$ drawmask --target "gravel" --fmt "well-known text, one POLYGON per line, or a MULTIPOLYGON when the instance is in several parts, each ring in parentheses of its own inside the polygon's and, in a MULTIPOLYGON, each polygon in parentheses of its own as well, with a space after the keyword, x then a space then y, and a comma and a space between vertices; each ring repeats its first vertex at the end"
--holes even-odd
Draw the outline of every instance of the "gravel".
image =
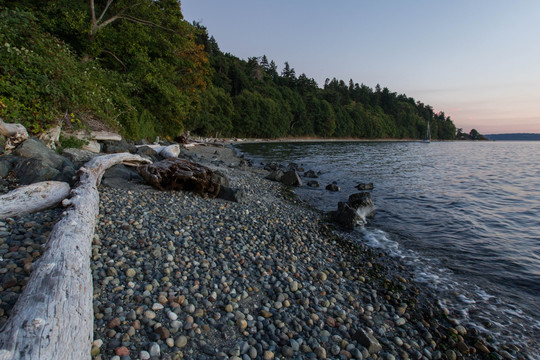
MULTIPOLYGON (((336 235, 322 214, 306 206, 285 188, 264 178, 268 172, 249 168, 246 161, 234 157, 234 151, 225 147, 200 147, 184 151, 183 155, 219 170, 229 178, 231 187, 243 189, 246 197, 239 203, 204 198, 187 192, 163 192, 142 188, 129 190, 101 186, 100 191, 100 212, 92 249, 92 270, 94 289, 94 340, 92 348, 93 359, 306 359, 447 359, 491 357, 497 359, 523 356, 515 346, 496 346, 478 333, 462 326, 446 314, 429 295, 420 293, 405 268, 384 254, 336 235)), ((25 283, 53 225, 61 217, 61 208, 15 219, 0 220, 0 324, 4 323, 25 283)))

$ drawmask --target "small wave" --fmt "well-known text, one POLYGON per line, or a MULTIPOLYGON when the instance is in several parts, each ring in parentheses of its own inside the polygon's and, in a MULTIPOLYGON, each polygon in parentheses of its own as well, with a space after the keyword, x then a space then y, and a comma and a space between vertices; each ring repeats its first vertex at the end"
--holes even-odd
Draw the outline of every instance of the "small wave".
POLYGON ((363 227, 357 230, 358 240, 373 248, 383 250, 389 255, 398 259, 413 270, 414 278, 418 285, 425 286, 438 295, 440 306, 450 310, 454 318, 464 324, 472 326, 482 333, 493 334, 495 339, 500 343, 514 343, 522 346, 529 343, 531 348, 537 346, 535 336, 540 330, 540 321, 533 319, 525 313, 516 305, 507 303, 477 285, 458 280, 451 270, 441 267, 437 260, 425 258, 415 251, 404 248, 397 239, 397 235, 390 234, 380 229, 369 227, 363 227))

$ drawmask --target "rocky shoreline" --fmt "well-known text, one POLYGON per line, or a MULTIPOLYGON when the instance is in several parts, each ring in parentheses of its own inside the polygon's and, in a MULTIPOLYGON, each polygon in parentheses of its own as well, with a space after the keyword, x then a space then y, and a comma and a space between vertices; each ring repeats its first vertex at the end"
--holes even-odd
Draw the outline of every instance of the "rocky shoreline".
MULTIPOLYGON (((195 194, 177 191, 161 192, 143 185, 132 187, 112 181, 100 188, 100 216, 93 242, 92 258, 95 327, 92 359, 280 359, 396 359, 527 358, 514 346, 495 345, 471 327, 467 329, 451 319, 429 294, 420 293, 404 267, 383 254, 336 236, 321 214, 301 203, 283 185, 264 179, 268 172, 250 168, 227 147, 199 146, 182 152, 183 156, 226 174, 232 188, 242 189, 244 194, 241 202, 202 198, 195 194)), ((61 215, 61 209, 55 209, 0 222, 0 275, 2 279, 0 295, 0 325, 4 323, 36 260, 51 228, 61 215)), ((5 184, 0 192, 8 190, 5 184)))

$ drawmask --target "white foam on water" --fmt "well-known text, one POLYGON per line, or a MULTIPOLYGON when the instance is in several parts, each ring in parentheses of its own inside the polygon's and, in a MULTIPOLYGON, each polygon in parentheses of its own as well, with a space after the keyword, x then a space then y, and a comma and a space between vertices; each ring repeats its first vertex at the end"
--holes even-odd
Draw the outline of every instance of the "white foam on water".
MULTIPOLYGON (((385 251, 388 255, 398 258, 401 262, 410 267, 414 274, 414 280, 419 284, 427 286, 439 295, 439 305, 450 310, 452 316, 462 323, 475 327, 481 332, 493 334, 495 339, 501 342, 511 342, 523 345, 529 339, 534 339, 536 334, 540 331, 540 321, 534 319, 527 315, 517 306, 505 303, 498 297, 488 293, 485 289, 481 288, 477 285, 455 280, 453 273, 449 269, 443 268, 437 260, 422 257, 417 252, 405 248, 388 233, 379 229, 367 227, 362 227, 356 230, 360 235, 361 241, 372 248, 385 251)), ((540 360, 540 355, 532 353, 529 358, 540 360)))

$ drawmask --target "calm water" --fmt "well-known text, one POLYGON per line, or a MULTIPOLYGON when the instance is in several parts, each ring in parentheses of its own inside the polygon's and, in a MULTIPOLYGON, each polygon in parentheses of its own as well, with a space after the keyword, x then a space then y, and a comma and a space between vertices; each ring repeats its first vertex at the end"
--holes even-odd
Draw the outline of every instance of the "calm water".
POLYGON ((242 144, 237 148, 258 163, 274 161, 286 165, 290 162, 300 163, 305 170, 321 171, 319 190, 303 187, 296 190, 299 195, 317 208, 327 211, 337 209, 337 201, 345 201, 351 193, 358 192, 353 186, 361 182, 372 182, 376 185, 371 195, 377 208, 376 217, 366 225, 355 230, 351 236, 374 247, 382 248, 411 266, 415 272, 417 282, 436 293, 442 305, 451 309, 461 320, 498 335, 502 341, 528 344, 533 357, 539 358, 540 338, 540 142, 435 142, 428 144, 409 142, 346 142, 342 143, 280 143, 242 144), (336 193, 327 192, 323 187, 336 180, 342 191, 336 193))

